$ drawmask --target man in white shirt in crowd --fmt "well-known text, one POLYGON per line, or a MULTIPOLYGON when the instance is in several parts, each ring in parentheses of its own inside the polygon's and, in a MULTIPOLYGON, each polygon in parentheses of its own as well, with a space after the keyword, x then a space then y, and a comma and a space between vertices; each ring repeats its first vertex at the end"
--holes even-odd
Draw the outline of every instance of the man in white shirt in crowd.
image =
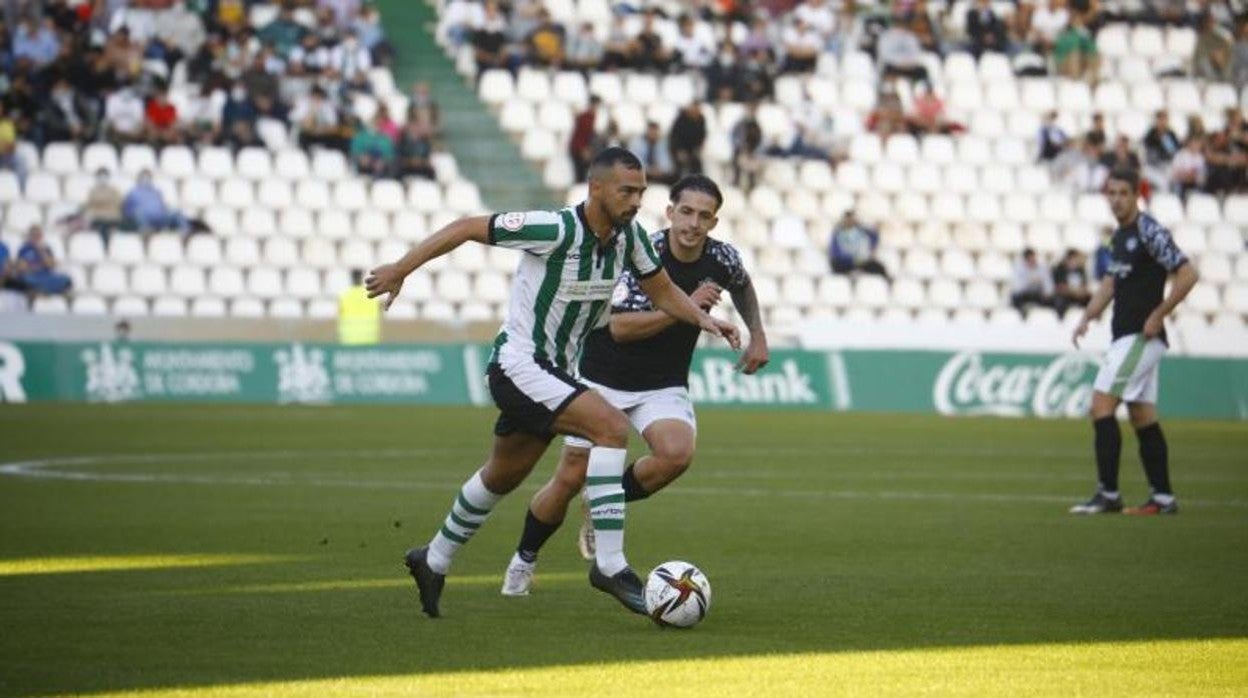
POLYGON ((1035 250, 1031 248, 1025 248, 1014 270, 1011 285, 1011 304, 1025 319, 1030 306, 1052 307, 1054 289, 1052 276, 1049 269, 1039 262, 1035 250))

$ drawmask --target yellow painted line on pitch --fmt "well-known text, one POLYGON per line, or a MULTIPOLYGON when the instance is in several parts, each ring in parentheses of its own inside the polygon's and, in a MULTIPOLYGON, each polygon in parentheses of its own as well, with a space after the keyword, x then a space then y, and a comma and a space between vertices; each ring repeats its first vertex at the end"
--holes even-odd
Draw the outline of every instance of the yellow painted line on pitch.
MULTIPOLYGON (((413 586, 411 579, 405 576, 368 579, 331 580, 291 583, 257 584, 198 590, 192 593, 293 593, 391 588, 405 588, 413 586)), ((494 574, 479 575, 450 576, 447 580, 448 587, 463 586, 488 586, 500 584, 503 576, 494 574)), ((554 572, 537 574, 534 584, 536 589, 547 584, 561 584, 573 581, 583 581, 588 578, 584 572, 554 572)))
POLYGON ((242 554, 193 554, 187 555, 90 556, 31 558, 0 560, 0 577, 70 573, 202 567, 244 565, 277 562, 286 562, 303 558, 288 556, 242 554))
MULTIPOLYGON (((885 651, 808 653, 663 661, 645 661, 395 676, 370 676, 162 689, 108 695, 200 697, 297 696, 573 696, 596 695, 659 696, 776 696, 845 695, 1066 696, 1090 693, 1112 696, 1148 695, 1241 696, 1248 692, 1248 639, 1222 639, 1068 644, 1007 645, 885 651)), ((697 642, 696 631, 670 634, 672 641, 685 646, 697 642)))

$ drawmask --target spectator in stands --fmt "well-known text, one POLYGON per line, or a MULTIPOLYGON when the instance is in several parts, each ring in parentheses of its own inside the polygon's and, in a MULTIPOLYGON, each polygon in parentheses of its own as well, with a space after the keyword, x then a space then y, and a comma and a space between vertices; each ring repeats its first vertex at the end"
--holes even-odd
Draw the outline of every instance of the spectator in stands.
POLYGON ((1053 58, 1059 75, 1067 78, 1084 80, 1091 83, 1096 81, 1099 71, 1100 61, 1094 38, 1086 25, 1083 15, 1076 13, 1071 18, 1070 22, 1054 41, 1053 58))
POLYGON ((927 0, 915 0, 911 12, 902 15, 902 20, 917 39, 923 51, 933 53, 939 56, 943 56, 945 52, 939 26, 932 18, 927 5, 927 0))
POLYGON ((838 146, 836 138, 833 119, 824 110, 809 100, 805 100, 792 110, 793 137, 786 149, 781 149, 771 146, 766 148, 767 154, 777 154, 789 157, 823 160, 834 166, 836 162, 835 154, 838 146))
POLYGON ((344 137, 340 130, 340 123, 338 113, 322 88, 318 86, 313 88, 309 95, 292 110, 290 117, 298 132, 298 140, 301 147, 308 148, 317 145, 338 150, 345 150, 344 137))
POLYGON ((1110 226, 1103 226, 1100 233, 1100 242, 1094 252, 1093 269, 1093 273, 1094 277, 1098 282, 1104 278, 1108 273, 1109 266, 1112 261, 1112 239, 1114 231, 1114 227, 1110 226))
POLYGON ((360 174, 366 174, 376 178, 389 176, 393 171, 395 159, 395 143, 381 131, 377 117, 370 123, 361 121, 356 128, 355 133, 350 142, 349 152, 352 163, 360 174))
POLYGON ((490 69, 508 67, 508 55, 506 49, 506 22, 495 0, 487 0, 484 7, 484 14, 480 27, 473 32, 471 39, 479 78, 482 72, 490 69))
POLYGON ((826 0, 802 0, 792 11, 793 17, 799 19, 823 39, 823 47, 835 51, 835 39, 837 27, 837 16, 835 8, 826 0))
POLYGON ((450 0, 444 7, 440 14, 439 21, 436 33, 439 38, 447 41, 453 49, 457 49, 472 40, 474 32, 482 26, 485 20, 485 10, 482 4, 473 0, 450 0))
POLYGON ((401 127, 398 122, 394 120, 387 105, 383 103, 379 105, 376 112, 374 121, 379 131, 397 145, 401 135, 401 127))
POLYGON ((1242 91, 1248 84, 1248 16, 1239 18, 1237 23, 1236 38, 1231 50, 1231 77, 1237 89, 1242 91))
POLYGON ((752 102, 747 105, 745 113, 733 128, 731 134, 733 149, 732 161, 733 167, 733 185, 744 189, 748 192, 754 188, 757 177, 763 168, 763 134, 756 115, 758 106, 756 102, 752 102))
POLYGON ((270 69, 267 63, 267 54, 269 49, 265 48, 252 57, 250 65, 240 76, 240 81, 246 91, 247 96, 254 101, 264 96, 273 101, 278 98, 280 89, 278 76, 270 69))
POLYGON ((177 230, 184 235, 207 231, 208 227, 198 220, 189 218, 166 204, 163 194, 154 184, 150 170, 143 170, 132 190, 127 194, 122 203, 123 227, 145 234, 160 230, 177 230))
POLYGON ((428 82, 420 81, 413 84, 409 99, 408 120, 420 121, 428 130, 431 137, 437 137, 441 132, 441 116, 439 106, 432 96, 428 82))
POLYGON ((655 25, 657 12, 654 8, 648 8, 643 17, 643 24, 639 33, 634 37, 631 53, 634 68, 644 71, 665 71, 673 60, 670 50, 664 46, 663 40, 655 25))
POLYGON ((591 147, 595 136, 597 115, 601 100, 594 94, 589 100, 587 108, 575 117, 573 127, 569 139, 569 156, 572 162, 575 176, 577 182, 585 182, 589 163, 595 152, 591 147))
POLYGON ((1025 319, 1029 306, 1053 307, 1053 277, 1039 261, 1034 249, 1026 248, 1015 267, 1011 284, 1011 304, 1025 319))
POLYGON ((912 110, 908 119, 911 131, 917 136, 921 136, 929 134, 946 134, 961 130, 958 125, 950 122, 946 119, 944 102, 927 81, 920 81, 916 86, 912 104, 912 110))
POLYGON ((773 54, 775 47, 772 34, 772 27, 766 14, 761 12, 751 20, 749 29, 745 37, 739 42, 738 47, 741 55, 746 56, 760 52, 769 56, 773 54))
POLYGON ((1174 155, 1169 164, 1168 180, 1173 191, 1183 197, 1189 192, 1203 187, 1207 173, 1207 169, 1204 153, 1204 145, 1203 138, 1199 136, 1189 136, 1183 147, 1174 155))
POLYGON ((164 145, 181 143, 183 139, 178 122, 178 113, 176 107, 169 101, 166 89, 158 88, 145 107, 145 131, 147 140, 158 147, 164 145))
POLYGON ((391 63, 394 53, 393 47, 385 36, 379 13, 376 7, 372 5, 364 5, 350 25, 358 36, 361 43, 370 53, 373 65, 387 66, 391 63))
POLYGON ((923 48, 915 34, 897 17, 892 23, 877 39, 876 44, 877 59, 881 66, 884 78, 903 77, 913 80, 928 80, 927 70, 922 61, 923 48))
POLYGON ((1198 114, 1189 114, 1187 121, 1187 126, 1186 133, 1188 137, 1193 136, 1197 136, 1203 138, 1207 137, 1208 133, 1204 124, 1203 118, 1198 114))
POLYGON ((316 5, 322 13, 329 11, 329 17, 337 27, 346 27, 359 12, 363 4, 363 0, 316 0, 316 5))
POLYGON ((1108 178, 1109 171, 1102 162, 1104 147, 1104 142, 1093 134, 1089 134, 1082 142, 1079 147, 1078 154, 1065 174, 1064 181, 1074 193, 1097 193, 1101 192, 1108 178))
POLYGON ((1053 51, 1058 38, 1068 25, 1070 21, 1070 15, 1066 0, 1040 0, 1031 18, 1030 29, 1027 35, 1027 40, 1038 53, 1046 55, 1053 51))
POLYGON ((1059 318, 1064 317, 1065 312, 1072 306, 1086 307, 1091 299, 1091 291, 1087 276, 1087 259, 1083 253, 1072 248, 1066 250, 1061 261, 1053 269, 1053 306, 1059 318))
POLYGON ((433 150, 430 131, 424 121, 410 118, 404 129, 398 144, 397 158, 399 165, 399 176, 404 177, 418 177, 428 179, 436 179, 436 173, 432 165, 432 154, 433 150))
POLYGON ((111 184, 108 171, 101 167, 95 174, 95 182, 88 193, 82 212, 85 223, 99 234, 107 249, 112 232, 122 224, 123 218, 122 212, 123 200, 121 193, 111 184))
POLYGON ((14 259, 8 245, 0 239, 0 290, 6 290, 23 292, 27 291, 27 287, 22 281, 18 272, 18 262, 14 259))
POLYGON ((633 65, 636 43, 628 34, 625 28, 623 16, 617 13, 613 17, 603 48, 604 50, 599 69, 604 70, 614 70, 620 68, 629 67, 633 65))
POLYGON ((286 3, 281 6, 277 17, 260 29, 256 36, 262 42, 272 46, 278 55, 284 58, 288 56, 293 49, 301 44, 303 37, 310 30, 295 19, 293 3, 286 3))
POLYGON ((965 31, 970 43, 969 47, 972 54, 978 59, 985 51, 989 51, 1002 53, 1006 51, 1006 30, 1003 22, 992 9, 990 0, 976 0, 975 7, 967 11, 965 26, 965 31))
POLYGON ((1245 183, 1245 169, 1248 165, 1248 154, 1232 141, 1227 130, 1221 130, 1213 133, 1207 141, 1205 149, 1205 161, 1208 168, 1204 188, 1207 192, 1221 195, 1242 189, 1245 183))
POLYGON ((876 257, 879 240, 878 231, 859 222, 853 210, 846 210, 833 229, 829 245, 829 262, 833 274, 849 274, 855 272, 879 275, 891 282, 891 278, 886 269, 876 257))
POLYGON ((1037 137, 1038 145, 1038 152, 1037 161, 1042 162, 1051 162, 1061 154, 1066 147, 1069 139, 1066 133, 1057 123, 1057 111, 1050 111, 1045 116, 1037 137))
POLYGON ((809 26, 800 18, 795 18, 792 24, 782 32, 782 42, 784 49, 784 61, 781 68, 781 72, 811 72, 815 69, 818 57, 824 47, 824 40, 818 32, 809 26))
POLYGON ((1103 144, 1107 142, 1108 138, 1103 113, 1098 111, 1091 114, 1091 124, 1085 135, 1085 138, 1091 139, 1103 144))
POLYGON ((689 69, 701 71, 708 67, 715 57, 715 53, 712 35, 708 37, 704 33, 696 31, 695 23, 692 16, 685 14, 678 19, 678 33, 673 42, 674 55, 682 67, 689 69))
POLYGON ((109 93, 105 100, 104 119, 104 130, 106 138, 116 144, 140 142, 144 139, 145 117, 145 108, 142 100, 133 86, 124 84, 109 93))
POLYGON ((1175 133, 1169 126, 1168 112, 1163 109, 1155 112, 1154 124, 1146 133, 1143 139, 1143 144, 1145 155, 1145 164, 1152 166, 1167 167, 1181 148, 1182 144, 1175 133))
POLYGON ((696 101, 682 108, 671 126, 668 138, 675 167, 677 179, 689 174, 702 174, 702 169, 701 153, 707 136, 707 128, 705 118, 698 103, 696 101))
POLYGON ((1102 156, 1101 162, 1108 170, 1127 169, 1140 172, 1141 168, 1140 158, 1133 148, 1128 137, 1120 134, 1115 140, 1114 150, 1102 156))
POLYGON ((359 40, 354 30, 349 29, 344 33, 343 38, 329 53, 329 70, 331 75, 336 75, 356 91, 369 92, 368 72, 372 67, 372 60, 370 52, 359 40))
POLYGON ((630 143, 629 148, 641 161, 645 170, 647 181, 665 184, 670 184, 675 182, 673 165, 668 142, 664 138, 658 122, 650 121, 647 125, 644 133, 636 138, 630 143))
POLYGON ((908 131, 908 127, 901 101, 895 90, 888 89, 887 85, 877 96, 876 107, 868 116, 866 123, 867 130, 880 136, 881 140, 887 140, 890 136, 908 131))
POLYGON ((193 143, 210 144, 217 142, 221 132, 221 119, 225 98, 211 83, 206 82, 201 84, 199 92, 188 99, 186 113, 182 118, 184 131, 193 143))
POLYGON ((87 140, 94 130, 87 107, 78 97, 66 78, 60 76, 55 82, 50 93, 38 112, 34 137, 36 144, 40 146, 50 142, 87 140))
POLYGON ((27 173, 26 163, 16 149, 17 141, 17 128, 15 122, 9 117, 6 104, 0 99, 0 170, 12 170, 23 187, 27 173))
POLYGON ((15 62, 29 61, 36 70, 54 61, 60 52, 61 43, 51 18, 44 17, 41 22, 29 16, 18 26, 13 38, 13 57, 15 62))
POLYGON ((204 24, 199 14, 186 8, 185 0, 175 0, 170 7, 158 13, 155 19, 155 31, 157 36, 172 49, 171 56, 175 61, 190 57, 196 54, 206 39, 204 24))
POLYGON ((1198 20, 1198 32, 1192 59, 1192 72, 1194 77, 1207 80, 1228 81, 1232 79, 1232 39, 1228 31, 1216 22, 1212 14, 1205 11, 1198 20))
POLYGON ((531 63, 542 66, 559 68, 564 60, 566 31, 562 25, 552 19, 548 10, 543 6, 538 13, 538 22, 536 26, 528 35, 526 39, 528 56, 531 63))
POLYGON ((583 22, 578 31, 568 38, 565 64, 570 69, 577 70, 583 73, 596 69, 603 61, 605 49, 602 43, 598 40, 592 22, 583 22))
POLYGON ((44 240, 42 229, 37 225, 32 225, 29 230, 25 240, 17 254, 17 277, 30 295, 58 295, 67 294, 71 291, 72 281, 68 274, 57 271, 57 262, 50 248, 44 240))

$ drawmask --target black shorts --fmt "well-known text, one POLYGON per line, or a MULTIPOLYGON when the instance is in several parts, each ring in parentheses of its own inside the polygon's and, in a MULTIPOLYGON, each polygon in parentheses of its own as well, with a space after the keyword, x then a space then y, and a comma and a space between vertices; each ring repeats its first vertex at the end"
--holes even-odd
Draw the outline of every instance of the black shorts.
POLYGON ((521 360, 506 360, 502 363, 490 363, 487 369, 488 383, 492 399, 500 412, 493 431, 497 436, 506 436, 518 432, 533 435, 548 441, 555 437, 551 427, 556 419, 576 397, 589 389, 563 370, 545 360, 529 358, 521 360))

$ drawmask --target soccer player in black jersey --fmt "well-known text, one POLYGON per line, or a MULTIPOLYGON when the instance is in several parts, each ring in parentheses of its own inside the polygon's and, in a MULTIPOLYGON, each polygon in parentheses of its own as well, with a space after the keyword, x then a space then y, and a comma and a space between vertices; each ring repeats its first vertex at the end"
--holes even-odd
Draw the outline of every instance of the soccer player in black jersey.
POLYGON ((1179 510, 1169 481, 1167 444, 1159 425, 1157 411, 1159 364, 1167 345, 1164 319, 1184 300, 1198 279, 1198 271, 1174 242, 1169 231, 1149 215, 1138 210, 1139 176, 1135 170, 1115 169, 1106 183, 1106 196, 1118 224, 1110 242, 1111 260, 1107 272, 1072 337, 1076 347, 1092 322, 1113 302, 1112 342, 1095 380, 1091 411, 1098 476, 1098 489, 1091 499, 1069 509, 1074 515, 1124 512, 1118 485, 1118 472, 1122 440, 1115 413, 1120 402, 1127 402, 1129 419, 1138 437, 1139 453, 1152 494, 1142 506, 1127 508, 1124 513, 1141 515, 1174 514, 1179 510), (1164 293, 1168 276, 1174 276, 1169 294, 1164 293))
MULTIPOLYGON (((689 466, 695 451, 696 420, 687 389, 688 374, 699 330, 683 327, 665 312, 655 309, 632 275, 625 273, 615 288, 609 324, 590 333, 579 367, 579 379, 627 414, 634 428, 645 438, 651 453, 628 466, 623 476, 624 502, 646 498, 679 477, 689 466)), ((739 370, 751 375, 768 363, 769 353, 755 292, 737 251, 730 244, 707 237, 716 224, 723 197, 717 185, 707 177, 692 174, 673 184, 666 214, 671 226, 652 235, 652 241, 670 278, 704 309, 713 308, 726 290, 750 331, 750 341, 740 359, 739 370)), ((528 595, 539 549, 562 523, 569 504, 587 483, 586 472, 588 441, 568 436, 559 467, 548 483, 532 499, 518 546, 505 575, 502 593, 511 597, 528 595)), ((592 539, 582 529, 582 554, 593 560, 592 539)))

